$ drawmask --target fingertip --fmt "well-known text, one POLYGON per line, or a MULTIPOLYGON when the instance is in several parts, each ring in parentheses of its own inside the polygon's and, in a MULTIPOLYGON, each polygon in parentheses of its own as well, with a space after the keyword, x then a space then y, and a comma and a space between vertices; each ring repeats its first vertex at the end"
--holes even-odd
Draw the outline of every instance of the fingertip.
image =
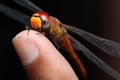
POLYGON ((28 75, 31 79, 31 80, 38 79, 45 80, 43 79, 48 80, 77 80, 77 78, 73 70, 69 64, 65 59, 52 44, 45 36, 36 31, 30 30, 28 35, 28 30, 24 30, 26 31, 23 31, 19 33, 14 37, 12 41, 15 48, 21 60, 23 65, 24 65, 25 70, 27 71, 28 75))
MULTIPOLYGON (((24 66, 25 65, 30 64, 34 59, 35 58, 40 54, 41 54, 42 57, 45 57, 43 56, 42 55, 49 53, 48 52, 56 53, 58 52, 54 46, 52 44, 45 36, 38 32, 33 30, 30 30, 28 34, 28 30, 25 30, 19 33, 13 38, 12 42, 21 60, 24 66)), ((46 58, 45 59, 46 61, 46 58)))
POLYGON ((37 45, 38 38, 39 38, 41 37, 35 34, 39 32, 37 32, 32 30, 29 31, 29 36, 28 33, 28 31, 27 30, 23 30, 25 31, 22 31, 15 36, 12 41, 13 44, 15 49, 16 49, 17 53, 20 58, 23 65, 27 65, 31 63, 38 57, 39 53, 39 49, 37 45))

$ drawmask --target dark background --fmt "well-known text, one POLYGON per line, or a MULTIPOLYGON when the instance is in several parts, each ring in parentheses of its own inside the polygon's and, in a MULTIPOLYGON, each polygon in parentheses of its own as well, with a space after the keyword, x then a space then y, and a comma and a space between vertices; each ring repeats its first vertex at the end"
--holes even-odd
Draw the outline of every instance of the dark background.
MULTIPOLYGON (((99 36, 107 38, 115 41, 120 42, 120 35, 119 37, 120 31, 119 33, 120 27, 120 9, 119 11, 120 5, 120 1, 116 0, 113 1, 111 0, 71 0, 67 1, 63 0, 30 0, 32 1, 38 6, 42 8, 43 10, 47 12, 51 15, 59 19, 63 23, 72 25, 77 26, 82 29, 86 31, 90 32, 99 36)), ((25 29, 25 25, 22 24, 8 17, 2 13, 0 13, 0 22, 1 26, 0 31, 0 80, 27 80, 27 78, 21 64, 19 59, 13 47, 12 43, 12 39, 16 34, 25 29)), ((114 78, 108 75, 98 68, 97 68, 95 64, 91 63, 83 54, 78 53, 79 56, 82 60, 88 72, 88 76, 89 80, 115 80, 114 78)), ((120 71, 120 63, 119 65, 120 58, 118 58, 111 56, 108 55, 96 48, 92 48, 94 47, 88 44, 90 43, 83 42, 85 41, 81 39, 82 43, 91 49, 95 54, 96 55, 106 62, 119 71, 120 71)), ((11 0, 7 1, 8 0, 1 0, 0 2, 18 10, 21 12, 23 12, 29 15, 31 15, 34 13, 22 7, 17 5, 11 0)), ((80 77, 81 77, 79 73, 76 74, 80 77)), ((73 63, 71 63, 71 64, 74 69, 73 63)), ((76 68, 75 71, 77 72, 76 68)), ((72 61, 70 60, 69 60, 70 62, 72 61)))

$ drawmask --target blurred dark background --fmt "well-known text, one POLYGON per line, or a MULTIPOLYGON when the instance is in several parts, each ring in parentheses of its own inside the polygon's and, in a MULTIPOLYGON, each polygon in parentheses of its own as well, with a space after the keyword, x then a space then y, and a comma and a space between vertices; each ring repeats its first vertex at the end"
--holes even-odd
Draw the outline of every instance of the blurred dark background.
MULTIPOLYGON (((57 18, 62 22, 66 24, 68 24, 76 26, 84 30, 92 33, 105 38, 119 42, 120 42, 120 17, 120 1, 118 0, 93 0, 71 0, 67 1, 61 0, 30 0, 45 11, 49 13, 51 15, 57 18)), ((23 69, 19 59, 13 47, 12 43, 12 39, 16 34, 25 29, 25 25, 22 24, 15 20, 10 18, 2 13, 0 13, 0 22, 1 26, 0 33, 1 36, 0 41, 0 80, 27 80, 26 74, 25 73, 23 69)), ((97 67, 97 66, 90 61, 82 54, 78 53, 79 56, 82 60, 88 72, 88 80, 115 80, 114 78, 108 75, 98 68, 97 67)), ((96 48, 94 48, 83 40, 80 41, 84 42, 82 43, 91 49, 94 53, 95 55, 99 57, 110 65, 115 69, 119 71, 120 73, 120 63, 119 65, 120 58, 118 58, 108 55, 105 53, 96 48)), ((7 1, 8 0, 0 0, 0 4, 1 3, 5 4, 21 12, 23 12, 27 14, 28 15, 32 15, 34 12, 28 10, 18 5, 11 0, 7 1)), ((80 74, 79 73, 75 73, 80 77, 81 78, 80 74)), ((74 68, 74 67, 71 62, 72 67, 74 68)), ((77 72, 76 68, 75 71, 77 72)), ((72 61, 70 60, 69 60, 70 62, 72 61)))

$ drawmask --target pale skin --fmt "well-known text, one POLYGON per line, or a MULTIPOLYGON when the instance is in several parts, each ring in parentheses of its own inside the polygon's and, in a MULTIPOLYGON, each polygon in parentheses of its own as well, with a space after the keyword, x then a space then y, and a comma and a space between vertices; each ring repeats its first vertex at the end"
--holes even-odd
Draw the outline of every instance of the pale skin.
POLYGON ((32 30, 29 31, 29 35, 27 34, 28 32, 28 30, 24 30, 26 31, 23 31, 19 33, 14 37, 12 41, 15 49, 22 63, 27 75, 28 75, 29 80, 78 80, 78 79, 75 73, 70 65, 67 61, 61 54, 53 45, 45 36, 40 33, 39 34, 35 34, 39 32, 37 32, 32 30))

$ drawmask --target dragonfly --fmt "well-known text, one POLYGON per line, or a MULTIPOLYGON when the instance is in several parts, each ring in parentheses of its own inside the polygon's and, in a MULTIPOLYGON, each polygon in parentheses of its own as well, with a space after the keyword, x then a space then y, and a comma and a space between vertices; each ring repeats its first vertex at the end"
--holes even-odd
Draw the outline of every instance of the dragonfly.
MULTIPOLYGON (((62 36, 67 40, 66 42, 70 44, 66 46, 65 43, 59 43, 59 40, 55 42, 58 42, 58 44, 62 44, 63 47, 67 49, 67 51, 71 53, 71 57, 75 60, 75 62, 79 67, 80 71, 84 77, 85 76, 87 75, 87 74, 84 66, 80 59, 78 58, 73 49, 73 48, 78 51, 82 51, 85 56, 99 68, 105 72, 109 75, 113 77, 117 80, 120 80, 120 73, 111 67, 106 63, 103 61, 98 57, 91 51, 80 42, 74 37, 66 32, 68 31, 77 35, 78 36, 79 36, 86 40, 95 46, 102 50, 108 54, 116 57, 120 57, 120 43, 103 38, 97 36, 91 33, 85 31, 76 27, 77 26, 73 26, 66 24, 62 23, 56 18, 52 16, 50 16, 40 8, 38 7, 29 0, 13 0, 13 1, 22 6, 25 7, 30 10, 34 12, 35 12, 32 16, 32 17, 29 16, 20 12, 5 5, 0 3, 0 12, 1 12, 14 19, 25 25, 29 25, 31 24, 27 21, 31 20, 32 23, 33 24, 34 24, 34 20, 33 19, 36 18, 42 18, 41 15, 44 15, 43 19, 40 20, 44 21, 48 21, 47 23, 45 22, 45 25, 42 27, 46 28, 50 25, 54 23, 55 24, 59 24, 58 23, 62 26, 63 29, 57 29, 59 30, 63 30, 61 31, 67 35, 62 36), (53 23, 49 23, 49 20, 50 22, 54 22, 53 23), (47 18, 48 16, 50 19, 50 20, 47 18), (69 49, 66 48, 70 47, 69 48, 69 49), (6 12, 7 10, 7 14, 6 12), (18 16, 15 16, 16 15, 18 16), (32 21, 33 20, 33 23, 32 21)), ((39 30, 37 25, 37 29, 36 28, 34 25, 32 25, 33 27, 31 28, 35 30, 39 30)), ((53 40, 58 40, 56 39, 55 39, 53 40)), ((41 31, 40 29, 39 31, 41 31)))

